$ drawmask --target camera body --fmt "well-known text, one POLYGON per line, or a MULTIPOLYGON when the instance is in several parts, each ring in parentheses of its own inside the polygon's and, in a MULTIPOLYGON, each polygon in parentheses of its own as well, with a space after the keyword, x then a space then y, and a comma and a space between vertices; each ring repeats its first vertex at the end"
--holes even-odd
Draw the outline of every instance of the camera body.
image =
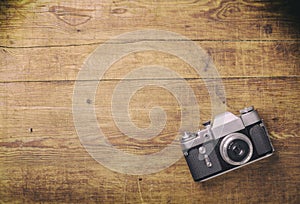
POLYGON ((213 124, 209 122, 203 124, 206 128, 194 133, 185 133, 181 139, 181 147, 193 178, 196 181, 204 181, 214 177, 225 173, 269 156, 274 152, 267 130, 262 120, 253 106, 240 110, 241 115, 237 116, 229 112, 224 112, 214 117, 213 124))

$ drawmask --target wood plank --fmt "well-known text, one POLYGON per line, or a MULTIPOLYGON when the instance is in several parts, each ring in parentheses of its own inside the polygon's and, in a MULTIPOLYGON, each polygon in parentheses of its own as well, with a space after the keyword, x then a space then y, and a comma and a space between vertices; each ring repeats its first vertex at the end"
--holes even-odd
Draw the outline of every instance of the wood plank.
MULTIPOLYGON (((73 88, 74 82, 68 81, 62 82, 21 82, 5 84, 1 84, 1 124, 0 128, 1 140, 5 145, 8 141, 18 146, 27 142, 34 145, 40 144, 42 148, 52 144, 55 148, 66 147, 71 143, 75 143, 80 146, 78 140, 73 122, 72 105, 73 88)), ((227 102, 227 110, 237 114, 238 110, 246 106, 253 105, 258 109, 261 116, 265 120, 271 134, 272 138, 279 138, 298 137, 299 117, 300 109, 298 102, 300 98, 299 83, 299 78, 273 78, 223 79, 225 89, 227 102)), ((147 86, 134 94, 130 103, 129 112, 134 123, 139 127, 144 128, 148 126, 150 122, 148 114, 150 109, 155 106, 160 106, 165 109, 168 117, 166 127, 158 138, 144 141, 132 140, 123 134, 116 125, 112 116, 111 104, 114 87, 120 82, 116 81, 102 81, 99 85, 96 97, 95 105, 97 117, 102 130, 108 137, 113 144, 123 149, 143 153, 158 151, 162 147, 168 144, 178 133, 178 129, 181 116, 180 113, 181 108, 172 94, 165 90, 159 87, 147 86)), ((187 81, 194 91, 199 104, 200 112, 199 128, 201 123, 211 119, 211 108, 212 106, 208 92, 203 81, 194 79, 187 81)), ((169 82, 174 84, 178 80, 170 80, 169 82)))
POLYGON ((73 45, 100 43, 112 37, 122 33, 139 29, 160 29, 176 32, 195 40, 260 40, 294 40, 299 38, 299 23, 298 14, 293 8, 299 4, 294 2, 276 1, 249 2, 247 1, 185 1, 142 1, 138 0, 132 1, 112 1, 108 0, 93 2, 88 1, 74 2, 68 1, 60 2, 54 1, 11 1, 8 3, 5 1, 1 3, 0 28, 0 45, 7 47, 23 47, 73 45))
MULTIPOLYGON (((290 76, 295 76, 299 74, 300 64, 300 60, 298 56, 300 55, 299 42, 277 42, 198 42, 197 44, 200 46, 211 56, 220 76, 226 78, 235 77, 267 77, 290 76)), ((63 80, 75 80, 80 69, 87 58, 98 45, 77 46, 53 48, 36 48, 16 49, 0 48, 0 82, 19 81, 40 81, 63 80)), ((106 80, 123 78, 129 72, 142 66, 151 65, 159 65, 167 67, 175 71, 184 78, 199 78, 199 75, 187 64, 178 58, 171 55, 153 51, 133 53, 120 60, 110 67, 104 77, 106 80)))
POLYGON ((300 173, 299 168, 299 157, 297 152, 299 148, 299 138, 292 138, 284 140, 272 140, 277 152, 271 157, 204 183, 194 183, 191 179, 189 171, 183 158, 166 170, 152 175, 134 176, 118 174, 106 169, 89 157, 83 149, 70 147, 57 149, 47 148, 42 151, 38 148, 18 147, 1 147, 1 151, 6 151, 5 156, 0 156, 0 161, 3 166, 1 174, 2 178, 0 183, 1 189, 0 193, 2 201, 7 202, 109 202, 149 202, 153 203, 160 202, 178 202, 182 203, 201 202, 204 197, 207 202, 230 202, 236 200, 247 200, 247 202, 281 202, 296 203, 298 199, 300 173), (260 195, 268 188, 271 193, 260 195), (291 190, 282 191, 282 188, 291 190), (292 177, 295 182, 290 182, 292 177))

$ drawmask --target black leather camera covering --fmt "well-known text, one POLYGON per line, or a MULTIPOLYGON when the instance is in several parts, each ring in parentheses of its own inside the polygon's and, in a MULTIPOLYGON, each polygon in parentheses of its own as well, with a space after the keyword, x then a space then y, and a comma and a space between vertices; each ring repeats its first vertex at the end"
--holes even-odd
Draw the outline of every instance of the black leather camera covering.
POLYGON ((257 124, 252 127, 251 127, 249 132, 250 134, 251 139, 258 155, 261 156, 267 153, 273 152, 271 144, 264 128, 258 124, 257 124))
POLYGON ((188 156, 185 157, 188 165, 190 169, 192 176, 195 181, 198 181, 217 173, 222 171, 222 167, 220 163, 217 155, 214 149, 213 150, 214 146, 213 143, 208 143, 204 145, 207 150, 208 155, 212 165, 211 167, 207 167, 204 158, 200 160, 199 159, 199 152, 198 147, 196 147, 190 150, 188 156))

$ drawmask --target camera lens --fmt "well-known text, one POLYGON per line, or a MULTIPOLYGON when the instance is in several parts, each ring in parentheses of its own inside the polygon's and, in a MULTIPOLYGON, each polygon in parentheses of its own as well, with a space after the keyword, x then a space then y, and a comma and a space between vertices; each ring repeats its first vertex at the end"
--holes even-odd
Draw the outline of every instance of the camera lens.
POLYGON ((249 138, 246 136, 240 133, 234 133, 225 137, 222 141, 220 145, 220 152, 223 159, 228 163, 232 165, 241 165, 249 161, 250 160, 253 153, 253 147, 251 142, 249 138))
POLYGON ((248 144, 244 141, 239 139, 237 139, 230 142, 227 148, 227 153, 229 158, 234 161, 237 162, 241 162, 249 153, 249 148, 248 144))

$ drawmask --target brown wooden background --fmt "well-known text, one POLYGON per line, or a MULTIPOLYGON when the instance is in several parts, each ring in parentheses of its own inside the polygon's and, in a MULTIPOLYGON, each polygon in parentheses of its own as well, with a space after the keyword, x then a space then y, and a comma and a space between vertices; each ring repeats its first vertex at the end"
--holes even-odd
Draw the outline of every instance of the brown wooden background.
MULTIPOLYGON (((300 177, 299 132, 299 88, 299 5, 293 1, 263 1, 161 0, 141 1, 143 0, 63 1, 7 0, 0 3, 0 203, 7 203, 102 203, 299 203, 300 177), (176 32, 193 40, 210 54, 222 78, 225 87, 228 111, 236 112, 245 106, 254 105, 265 120, 270 132, 276 153, 269 158, 201 184, 193 182, 186 164, 183 158, 170 167, 156 174, 138 176, 126 175, 113 172, 93 160, 80 143, 74 127, 72 115, 72 94, 76 77, 84 61, 93 50, 107 40, 119 34, 145 28, 166 30, 176 32)), ((201 122, 210 119, 210 103, 207 91, 201 79, 190 67, 174 57, 154 52, 143 52, 130 55, 113 65, 100 83, 96 104, 98 117, 104 132, 117 148, 138 154, 152 153, 158 151, 170 142, 177 132, 180 117, 178 104, 172 95, 160 88, 146 87, 134 96, 131 103, 131 118, 140 127, 147 127, 149 123, 148 112, 151 107, 158 105, 164 107, 168 116, 168 122, 164 131, 153 140, 144 142, 130 140, 119 132, 112 119, 110 110, 111 92, 120 79, 131 70, 141 65, 162 64, 171 68, 184 76, 194 90, 201 105, 201 122)))

